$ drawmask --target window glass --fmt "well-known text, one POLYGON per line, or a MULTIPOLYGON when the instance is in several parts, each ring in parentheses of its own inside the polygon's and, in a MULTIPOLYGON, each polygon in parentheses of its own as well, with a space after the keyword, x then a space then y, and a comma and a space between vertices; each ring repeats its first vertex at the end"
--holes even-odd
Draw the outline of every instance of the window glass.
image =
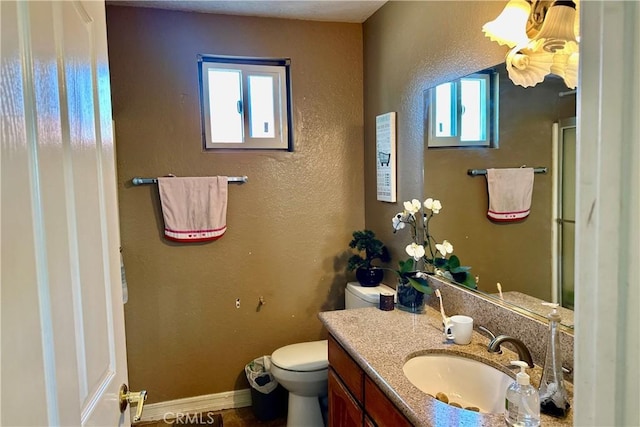
POLYGON ((274 129, 275 116, 274 105, 274 79, 272 76, 258 75, 249 76, 249 101, 250 107, 249 114, 251 134, 251 138, 272 138, 275 136, 274 129))
POLYGON ((213 142, 226 143, 243 142, 243 126, 241 110, 242 101, 241 74, 239 70, 208 69, 209 93, 210 116, 211 126, 211 138, 213 142))
POLYGON ((480 79, 461 79, 461 117, 460 115, 461 126, 460 137, 461 141, 478 141, 486 139, 485 125, 486 121, 486 112, 484 107, 485 101, 485 91, 484 87, 485 81, 480 79))
POLYGON ((435 134, 439 137, 448 137, 455 136, 456 128, 455 123, 456 107, 455 87, 453 83, 449 82, 436 86, 435 107, 435 119, 436 123, 435 134))

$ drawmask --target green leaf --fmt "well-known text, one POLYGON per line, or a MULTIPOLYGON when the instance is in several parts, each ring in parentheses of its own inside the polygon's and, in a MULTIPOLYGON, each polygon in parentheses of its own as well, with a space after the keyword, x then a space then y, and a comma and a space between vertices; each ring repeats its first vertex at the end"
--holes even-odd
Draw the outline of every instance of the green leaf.
POLYGON ((452 271, 452 276, 457 283, 461 284, 466 287, 473 289, 477 289, 477 285, 474 278, 470 273, 466 272, 454 273, 452 271))
POLYGON ((468 273, 467 272, 463 272, 459 273, 451 272, 454 282, 455 281, 462 284, 467 278, 468 273))
POLYGON ((426 280, 425 279, 409 278, 408 279, 410 284, 418 291, 428 295, 432 293, 433 293, 433 291, 429 286, 426 280))
POLYGON ((449 270, 453 273, 467 272, 470 271, 471 267, 467 266, 460 266, 456 268, 452 268, 449 270))
POLYGON ((443 258, 435 258, 433 261, 434 266, 441 269, 446 270, 448 270, 449 261, 447 259, 443 258))
POLYGON ((410 258, 405 261, 399 261, 400 273, 402 274, 407 273, 411 271, 413 271, 414 265, 414 258, 410 258))
POLYGON ((360 255, 354 254, 356 255, 353 255, 349 258, 347 267, 348 271, 352 271, 366 264, 365 260, 360 255))
POLYGON ((477 289, 477 284, 475 281, 474 277, 470 274, 467 273, 467 277, 466 279, 462 284, 467 287, 473 289, 477 289))
POLYGON ((451 272, 452 270, 457 268, 460 267, 460 262, 459 258, 455 255, 452 255, 449 259, 449 268, 451 272))

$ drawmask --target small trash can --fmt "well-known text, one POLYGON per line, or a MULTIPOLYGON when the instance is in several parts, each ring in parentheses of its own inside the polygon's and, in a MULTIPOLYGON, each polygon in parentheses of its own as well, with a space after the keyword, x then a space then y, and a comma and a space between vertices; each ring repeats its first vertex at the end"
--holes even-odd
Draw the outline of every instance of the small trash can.
POLYGON ((269 356, 263 356, 253 360, 245 366, 245 371, 247 379, 251 387, 252 410, 257 419, 264 421, 270 421, 286 414, 287 406, 288 392, 280 385, 276 381, 269 371, 271 361, 269 356))

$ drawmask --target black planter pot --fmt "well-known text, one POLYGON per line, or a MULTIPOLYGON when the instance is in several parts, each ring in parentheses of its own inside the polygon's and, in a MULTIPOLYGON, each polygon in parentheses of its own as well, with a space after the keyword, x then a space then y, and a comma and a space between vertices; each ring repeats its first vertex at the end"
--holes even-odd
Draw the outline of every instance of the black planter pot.
POLYGON ((356 269, 356 277, 361 286, 366 287, 374 287, 378 285, 382 282, 384 274, 384 270, 376 267, 366 268, 361 268, 356 269))

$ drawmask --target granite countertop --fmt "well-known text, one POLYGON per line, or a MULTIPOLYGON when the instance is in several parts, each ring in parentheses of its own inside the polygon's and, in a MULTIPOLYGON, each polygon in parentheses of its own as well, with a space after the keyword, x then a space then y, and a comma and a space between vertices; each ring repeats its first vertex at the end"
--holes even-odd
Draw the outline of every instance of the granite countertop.
MULTIPOLYGON (((372 307, 319 313, 319 317, 328 330, 342 345, 366 373, 409 420, 416 426, 505 426, 503 414, 488 414, 459 409, 436 400, 412 385, 403 373, 403 364, 410 358, 422 353, 447 351, 484 362, 506 373, 515 378, 515 371, 507 367, 511 360, 518 360, 517 354, 503 345, 503 354, 494 354, 487 351, 488 338, 474 330, 470 345, 458 345, 443 341, 442 320, 439 312, 428 306, 423 314, 412 314, 400 310, 384 311, 372 307)), ((564 420, 541 414, 541 425, 551 427, 573 425, 572 410, 564 420)), ((534 387, 539 384, 542 368, 527 369, 534 387)), ((573 391, 572 385, 565 381, 571 402, 573 391)))

